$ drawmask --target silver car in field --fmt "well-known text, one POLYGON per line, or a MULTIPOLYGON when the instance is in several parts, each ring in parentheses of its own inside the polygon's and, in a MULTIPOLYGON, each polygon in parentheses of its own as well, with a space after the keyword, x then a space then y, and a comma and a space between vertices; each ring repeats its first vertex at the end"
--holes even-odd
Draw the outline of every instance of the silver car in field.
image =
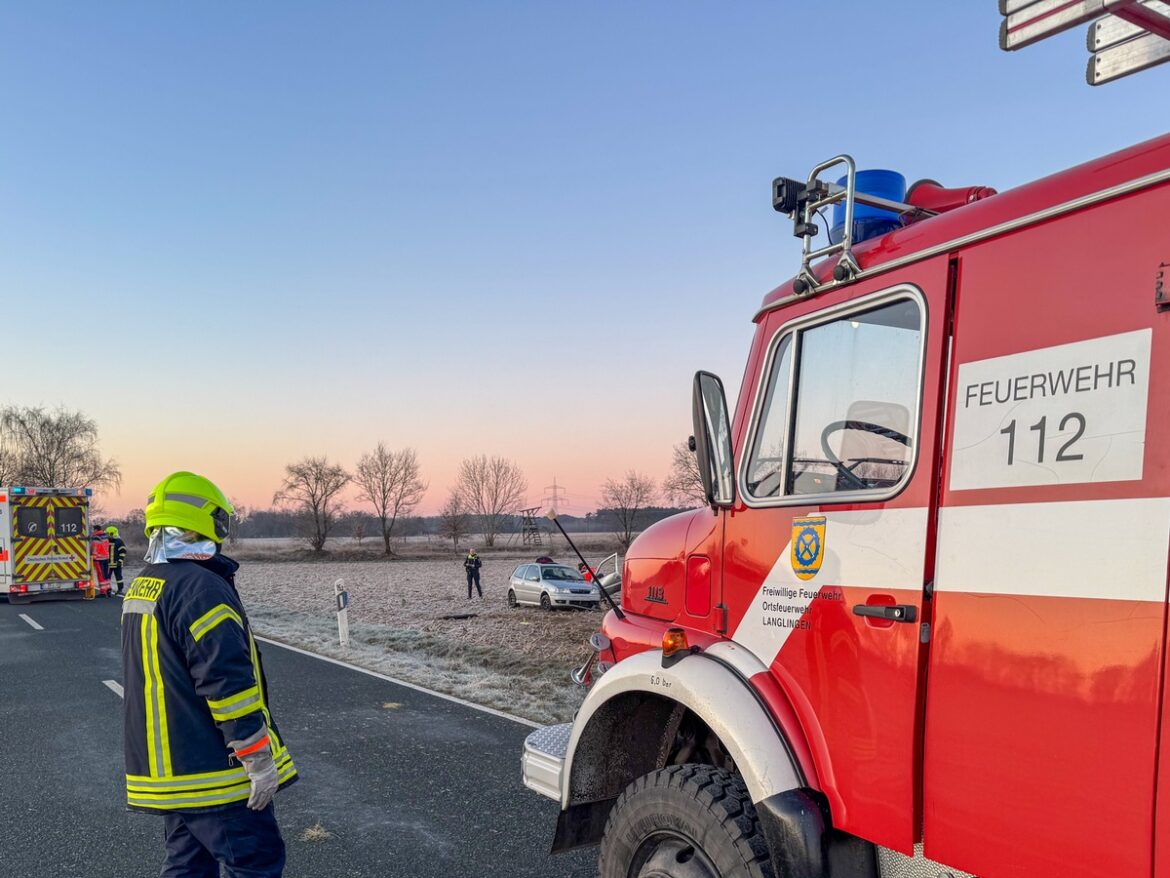
POLYGON ((538 605, 545 609, 557 607, 579 607, 590 608, 597 607, 601 600, 601 595, 596 585, 586 581, 580 573, 572 567, 553 563, 528 563, 519 565, 514 571, 510 579, 507 597, 509 606, 526 605, 538 605))

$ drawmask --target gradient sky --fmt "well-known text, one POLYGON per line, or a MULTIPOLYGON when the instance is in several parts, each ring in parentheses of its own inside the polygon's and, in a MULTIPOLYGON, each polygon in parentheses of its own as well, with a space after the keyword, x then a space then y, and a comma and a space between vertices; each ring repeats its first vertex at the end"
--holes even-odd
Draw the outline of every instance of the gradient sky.
POLYGON ((845 151, 865 167, 889 167, 950 185, 989 184, 1002 190, 1163 132, 1170 66, 1096 89, 1085 86, 1083 29, 1010 55, 998 50, 995 0, 700 2, 73 2, 0 3, 0 94, 6 117, 0 144, 0 285, 10 370, 3 402, 80 408, 98 421, 105 451, 120 462, 125 478, 121 494, 102 499, 111 513, 142 505, 151 485, 173 468, 200 470, 245 503, 266 507, 288 461, 319 453, 348 466, 377 442, 416 447, 432 490, 420 512, 438 509, 462 457, 482 453, 513 457, 526 472, 533 504, 556 476, 578 515, 597 506, 602 480, 632 468, 661 478, 673 444, 690 433, 690 380, 698 367, 721 373, 734 400, 760 298, 799 267, 791 224, 770 209, 769 183, 778 174, 803 178, 819 160, 845 151))

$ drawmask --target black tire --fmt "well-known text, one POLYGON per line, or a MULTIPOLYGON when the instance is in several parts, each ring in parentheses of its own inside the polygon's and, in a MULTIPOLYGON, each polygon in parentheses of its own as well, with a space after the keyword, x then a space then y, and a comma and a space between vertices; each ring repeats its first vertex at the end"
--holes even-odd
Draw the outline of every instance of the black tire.
POLYGON ((754 806, 742 780, 736 775, 708 765, 683 764, 656 771, 633 781, 616 801, 607 821, 599 859, 599 878, 775 878, 768 850, 754 806))
POLYGON ((551 601, 547 593, 542 592, 540 599, 540 605, 542 609, 547 610, 551 610, 552 606, 551 601))
POLYGON ((507 595, 507 603, 509 607, 514 609, 518 606, 515 593, 513 589, 509 589, 507 595))

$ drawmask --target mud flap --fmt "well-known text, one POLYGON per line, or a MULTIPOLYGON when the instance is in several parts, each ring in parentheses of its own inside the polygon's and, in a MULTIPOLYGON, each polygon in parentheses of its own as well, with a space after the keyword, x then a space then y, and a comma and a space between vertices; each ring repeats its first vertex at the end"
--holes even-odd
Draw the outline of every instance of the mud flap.
POLYGON ((603 836, 607 819, 616 801, 616 797, 605 800, 579 804, 571 806, 560 813, 551 850, 554 854, 598 844, 603 836))
POLYGON ((879 878, 876 850, 871 843, 833 829, 829 820, 827 808, 820 794, 810 789, 800 788, 776 794, 756 804, 757 813, 768 845, 775 873, 786 878, 879 878))

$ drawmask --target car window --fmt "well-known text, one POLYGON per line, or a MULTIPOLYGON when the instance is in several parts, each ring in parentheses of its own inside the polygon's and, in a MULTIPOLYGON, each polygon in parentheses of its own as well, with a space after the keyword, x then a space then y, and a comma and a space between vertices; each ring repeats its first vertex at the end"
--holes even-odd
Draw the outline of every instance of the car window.
POLYGON ((583 581, 583 577, 576 571, 571 568, 562 566, 542 567, 542 576, 544 580, 567 581, 583 581))
POLYGON ((742 477, 746 495, 758 499, 868 491, 890 491, 906 481, 913 461, 921 364, 923 314, 917 300, 907 297, 841 314, 834 319, 790 330, 777 340, 769 362, 767 379, 757 413, 751 449, 742 477))
POLYGON ((540 581, 540 571, 538 565, 529 565, 526 569, 525 579, 529 581, 540 581))
POLYGON ((782 338, 772 360, 772 367, 754 447, 748 467, 747 488, 751 495, 757 497, 777 496, 782 493, 782 480, 788 418, 788 401, 792 354, 791 333, 782 338))
POLYGON ((79 507, 69 507, 67 508, 58 508, 55 515, 54 530, 56 536, 66 537, 83 535, 83 510, 79 507))
POLYGON ((528 565, 519 565, 514 571, 511 578, 518 579, 523 579, 525 574, 527 570, 528 565))
POLYGON ((17 511, 17 531, 19 535, 24 537, 43 538, 47 536, 47 510, 41 507, 20 506, 17 511))
POLYGON ((811 328, 802 333, 797 369, 795 417, 787 486, 789 494, 814 494, 886 489, 897 485, 908 472, 914 441, 911 412, 916 409, 921 345, 921 315, 916 301, 900 300, 811 328), (873 363, 882 362, 882 368, 874 369, 873 363))

